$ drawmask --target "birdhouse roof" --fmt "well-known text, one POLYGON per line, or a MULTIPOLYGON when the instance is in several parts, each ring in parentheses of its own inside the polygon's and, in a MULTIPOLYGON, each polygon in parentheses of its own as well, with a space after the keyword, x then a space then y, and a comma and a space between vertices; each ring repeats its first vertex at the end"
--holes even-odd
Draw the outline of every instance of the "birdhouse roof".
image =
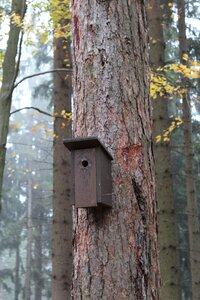
POLYGON ((97 137, 77 137, 79 138, 74 138, 66 139, 63 141, 64 145, 71 151, 81 149, 92 148, 99 147, 108 155, 111 160, 113 160, 113 158, 112 156, 106 148, 100 141, 97 137))

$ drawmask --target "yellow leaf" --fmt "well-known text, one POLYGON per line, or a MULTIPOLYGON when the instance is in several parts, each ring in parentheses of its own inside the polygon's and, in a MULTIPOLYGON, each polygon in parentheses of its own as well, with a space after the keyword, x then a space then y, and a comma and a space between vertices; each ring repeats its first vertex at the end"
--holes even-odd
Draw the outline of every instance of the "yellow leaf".
POLYGON ((191 78, 196 79, 200 78, 200 73, 192 73, 190 76, 191 78))
POLYGON ((182 59, 186 61, 188 61, 188 54, 187 53, 183 54, 183 55, 182 59))
POLYGON ((12 131, 16 132, 22 125, 23 124, 17 123, 12 123, 10 124, 12 131))
POLYGON ((161 140, 161 135, 157 135, 156 138, 156 143, 160 142, 161 140))
POLYGON ((162 139, 166 142, 169 142, 170 140, 170 138, 166 137, 165 137, 162 139))
POLYGON ((12 13, 11 16, 12 23, 17 25, 18 26, 22 25, 21 24, 21 17, 15 13, 12 13))

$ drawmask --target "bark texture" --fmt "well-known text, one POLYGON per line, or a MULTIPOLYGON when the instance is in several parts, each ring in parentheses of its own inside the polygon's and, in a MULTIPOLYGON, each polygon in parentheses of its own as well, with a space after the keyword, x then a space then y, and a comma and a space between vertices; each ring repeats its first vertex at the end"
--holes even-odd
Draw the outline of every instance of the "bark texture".
MULTIPOLYGON (((191 104, 189 94, 187 90, 189 86, 187 78, 183 78, 182 83, 186 90, 186 91, 182 98, 183 102, 184 141, 185 159, 185 172, 186 188, 187 202, 188 224, 189 239, 190 257, 191 274, 192 288, 192 299, 195 300, 200 299, 200 261, 199 257, 200 251, 200 230, 198 216, 198 208, 196 196, 195 171, 194 170, 194 150, 192 136, 191 104)), ((188 63, 183 59, 183 55, 187 53, 187 40, 186 35, 185 12, 185 0, 178 0, 178 21, 179 37, 180 59, 180 63, 184 64, 188 63)))
POLYGON ((74 130, 75 136, 97 136, 103 142, 114 157, 112 168, 113 182, 113 209, 102 208, 96 209, 74 209, 73 223, 74 227, 73 249, 74 261, 72 292, 72 299, 149 299, 159 299, 159 278, 157 254, 156 214, 154 171, 152 154, 151 125, 151 104, 149 100, 149 75, 147 49, 147 35, 144 5, 142 1, 129 1, 119 0, 104 1, 73 0, 72 5, 73 35, 74 40, 73 55, 74 71, 73 75, 74 93, 74 130))
MULTIPOLYGON (((172 300, 180 299, 181 292, 180 289, 179 271, 178 249, 177 250, 178 241, 175 210, 174 208, 173 193, 172 187, 173 187, 170 164, 170 146, 168 142, 163 142, 155 143, 155 137, 161 134, 169 127, 168 108, 168 99, 164 96, 158 96, 153 102, 153 126, 154 148, 155 161, 156 179, 156 191, 158 206, 158 231, 159 253, 159 258, 162 284, 161 291, 162 300, 174 299, 172 300)), ((150 0, 147 5, 148 7, 149 31, 150 39, 150 62, 153 72, 156 72, 158 67, 163 67, 165 63, 164 41, 162 21, 161 0, 150 0)))
MULTIPOLYGON (((17 56, 20 52, 21 45, 20 44, 20 37, 21 27, 16 25, 11 20, 10 25, 10 30, 4 60, 2 70, 3 74, 2 79, 2 83, 0 93, 0 200, 1 202, 2 187, 6 153, 6 145, 9 127, 9 120, 13 89, 14 89, 14 84, 18 73, 19 63, 19 59, 17 63, 17 56)), ((21 16, 21 19, 23 19, 25 14, 26 8, 26 0, 12 0, 12 4, 11 11, 17 15, 21 16)))
MULTIPOLYGON (((53 217, 52 240, 52 300, 63 299, 69 299, 70 297, 71 276, 72 270, 72 217, 70 195, 70 188, 71 182, 70 173, 70 163, 71 159, 69 154, 63 144, 63 139, 71 136, 71 119, 62 117, 62 111, 71 113, 71 104, 72 84, 71 75, 63 72, 57 72, 54 76, 54 113, 56 117, 54 123, 54 157, 53 173, 54 179, 53 184, 53 217)), ((54 40, 54 68, 65 68, 71 63, 70 50, 70 39, 58 38, 54 40)))

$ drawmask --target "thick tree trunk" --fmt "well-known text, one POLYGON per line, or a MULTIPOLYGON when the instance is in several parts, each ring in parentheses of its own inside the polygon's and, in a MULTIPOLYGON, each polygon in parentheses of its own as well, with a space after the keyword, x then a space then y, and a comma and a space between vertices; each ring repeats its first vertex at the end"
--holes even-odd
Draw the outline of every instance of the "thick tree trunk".
MULTIPOLYGON (((184 87, 186 88, 186 92, 183 96, 183 104, 184 138, 185 162, 185 175, 186 185, 187 203, 188 223, 190 255, 191 274, 192 288, 192 299, 195 300, 200 299, 200 261, 199 257, 200 249, 200 236, 198 214, 198 207, 196 199, 195 173, 194 170, 194 153, 192 137, 191 105, 188 90, 187 92, 188 84, 188 79, 184 77, 182 82, 184 87)), ((179 37, 180 57, 180 61, 183 65, 188 63, 183 59, 183 55, 187 53, 187 40, 186 35, 185 12, 185 0, 178 0, 178 19, 179 37)))
MULTIPOLYGON (((156 178, 156 190, 158 206, 158 231, 159 253, 159 259, 160 265, 162 286, 161 291, 162 300, 174 299, 172 300, 180 299, 181 296, 179 274, 179 265, 177 245, 178 245, 177 235, 176 220, 173 197, 173 192, 172 188, 173 186, 170 165, 170 147, 169 143, 163 142, 155 143, 155 137, 160 134, 169 127, 168 108, 168 99, 163 96, 158 96, 156 100, 153 101, 153 125, 154 147, 156 178)), ((165 62, 164 53, 164 40, 162 23, 161 0, 150 0, 148 3, 149 32, 150 38, 150 61, 152 69, 155 73, 158 67, 163 67, 165 62)))
POLYGON ((28 179, 28 190, 27 209, 27 238, 26 257, 25 277, 24 292, 24 300, 30 300, 31 298, 31 271, 32 251, 32 226, 33 228, 32 221, 32 183, 31 179, 28 179))
MULTIPOLYGON (((17 53, 19 54, 19 47, 22 47, 19 43, 20 37, 21 27, 15 24, 11 20, 10 25, 10 30, 4 59, 2 71, 3 72, 1 89, 0 92, 0 202, 1 200, 2 188, 3 180, 3 176, 5 163, 6 149, 6 145, 9 127, 9 120, 11 104, 12 96, 15 80, 17 76, 18 72, 18 65, 16 61, 17 53)), ((12 6, 11 11, 19 16, 23 19, 25 14, 26 6, 26 0, 12 0, 12 6)))
POLYGON ((16 250, 15 267, 15 287, 14 296, 14 300, 18 300, 19 299, 20 287, 19 271, 20 263, 20 247, 19 242, 16 246, 16 250))
POLYGON ((73 47, 74 71, 73 75, 74 89, 74 128, 75 136, 97 136, 106 146, 114 157, 112 172, 113 178, 113 209, 76 209, 73 216, 74 226, 73 253, 74 261, 72 299, 159 299, 159 278, 157 254, 156 213, 154 173, 151 140, 151 104, 149 100, 149 75, 147 49, 147 35, 144 5, 142 1, 127 1, 121 0, 101 1, 73 0, 72 5, 72 12, 74 43, 73 47))
MULTIPOLYGON (((54 167, 53 172, 54 178, 53 185, 53 220, 52 243, 52 300, 63 299, 70 299, 70 293, 72 270, 72 216, 70 198, 70 186, 71 182, 70 161, 70 156, 67 152, 63 144, 63 139, 71 136, 71 120, 68 118, 61 118, 62 112, 71 113, 71 98, 72 90, 71 75, 63 72, 59 72, 54 74, 54 113, 57 117, 55 118, 54 125, 54 167)), ((70 64, 71 66, 70 39, 58 38, 54 40, 54 68, 66 68, 70 64)))

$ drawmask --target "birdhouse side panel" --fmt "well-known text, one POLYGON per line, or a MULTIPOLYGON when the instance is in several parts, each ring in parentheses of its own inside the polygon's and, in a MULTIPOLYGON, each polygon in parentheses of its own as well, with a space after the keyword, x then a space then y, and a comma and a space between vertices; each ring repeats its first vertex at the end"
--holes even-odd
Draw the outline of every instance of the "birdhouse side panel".
POLYGON ((98 173, 97 171, 98 177, 97 182, 99 194, 98 192, 98 203, 104 205, 112 207, 112 186, 111 167, 111 161, 109 156, 103 151, 99 148, 98 150, 97 159, 97 167, 99 171, 98 173))

